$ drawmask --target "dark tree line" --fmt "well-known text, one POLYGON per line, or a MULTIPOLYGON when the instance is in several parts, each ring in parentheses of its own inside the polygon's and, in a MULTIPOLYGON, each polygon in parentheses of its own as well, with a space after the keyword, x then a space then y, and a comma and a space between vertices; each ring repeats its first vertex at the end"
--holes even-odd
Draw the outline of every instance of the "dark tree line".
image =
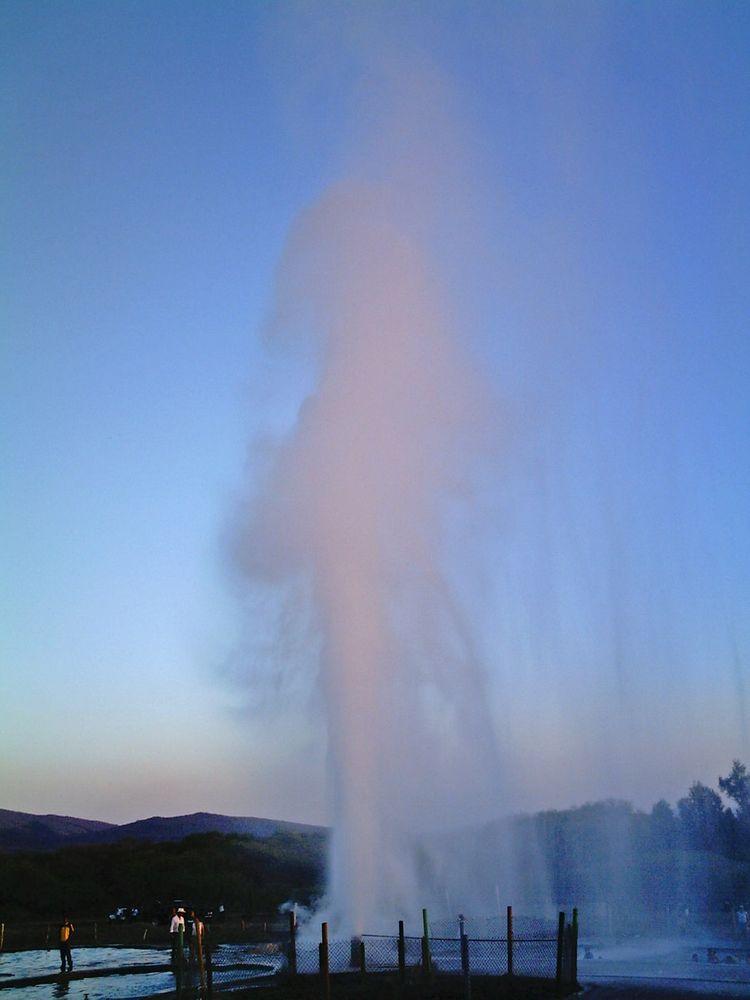
POLYGON ((674 809, 662 799, 648 812, 635 809, 630 803, 619 801, 598 802, 563 811, 547 811, 520 821, 520 837, 536 841, 553 900, 583 908, 600 921, 622 929, 658 919, 676 926, 687 909, 692 920, 721 914, 741 903, 750 904, 750 776, 745 765, 735 759, 729 774, 718 779, 718 791, 696 781, 674 809))
POLYGON ((735 759, 729 776, 718 779, 719 788, 731 804, 725 806, 720 795, 713 789, 698 782, 692 785, 687 796, 678 801, 677 829, 685 849, 709 851, 735 860, 750 861, 750 777, 744 764, 735 759))
POLYGON ((147 909, 153 902, 182 898, 205 910, 222 902, 230 911, 249 916, 276 912, 278 905, 292 896, 303 901, 321 888, 325 837, 316 833, 279 832, 267 838, 215 833, 191 835, 178 842, 159 843, 127 841, 104 845, 71 846, 55 851, 0 853, 0 919, 59 916, 65 909, 81 917, 102 918, 117 905, 137 905, 147 909))

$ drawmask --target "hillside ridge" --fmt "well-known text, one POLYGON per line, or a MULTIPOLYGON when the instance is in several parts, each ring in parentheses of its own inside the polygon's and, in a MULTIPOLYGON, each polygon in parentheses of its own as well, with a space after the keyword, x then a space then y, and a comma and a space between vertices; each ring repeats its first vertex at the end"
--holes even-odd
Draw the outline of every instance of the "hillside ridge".
POLYGON ((174 816, 154 816, 124 824, 116 824, 53 814, 36 814, 0 809, 0 851, 53 850, 67 845, 80 844, 115 843, 125 839, 156 842, 180 840, 189 835, 213 832, 242 834, 263 838, 272 836, 275 832, 323 832, 324 828, 314 825, 250 816, 234 816, 204 812, 199 812, 174 816))

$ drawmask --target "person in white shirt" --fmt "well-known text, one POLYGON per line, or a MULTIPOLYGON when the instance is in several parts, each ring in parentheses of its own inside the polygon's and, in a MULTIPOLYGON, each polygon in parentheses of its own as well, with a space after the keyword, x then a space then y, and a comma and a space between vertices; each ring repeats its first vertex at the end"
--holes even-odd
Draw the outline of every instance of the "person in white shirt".
POLYGON ((171 954, 172 965, 176 963, 178 953, 180 930, 184 931, 185 927, 184 910, 173 907, 170 924, 171 954))

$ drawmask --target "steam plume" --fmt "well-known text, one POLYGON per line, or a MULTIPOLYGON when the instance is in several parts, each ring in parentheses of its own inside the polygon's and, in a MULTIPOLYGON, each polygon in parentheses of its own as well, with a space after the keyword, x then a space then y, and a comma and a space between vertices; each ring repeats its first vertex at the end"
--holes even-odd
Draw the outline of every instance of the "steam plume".
POLYGON ((491 410, 485 388, 456 344, 428 254, 413 231, 398 222, 389 188, 349 183, 335 186, 297 222, 282 263, 274 328, 291 343, 312 336, 318 359, 318 385, 300 409, 295 428, 277 450, 266 484, 254 502, 244 533, 244 564, 253 579, 280 582, 304 581, 321 640, 320 681, 326 708, 334 829, 329 878, 329 911, 341 928, 362 931, 383 915, 411 910, 427 889, 419 883, 415 849, 420 835, 437 826, 456 826, 500 805, 492 793, 498 777, 481 669, 469 629, 450 585, 445 541, 458 520, 457 512, 471 495, 473 461, 491 410))

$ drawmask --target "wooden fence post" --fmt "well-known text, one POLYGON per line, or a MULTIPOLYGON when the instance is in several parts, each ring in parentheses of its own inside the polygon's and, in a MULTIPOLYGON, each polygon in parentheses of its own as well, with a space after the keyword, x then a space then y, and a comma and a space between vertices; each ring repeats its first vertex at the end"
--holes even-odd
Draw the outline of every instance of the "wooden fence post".
POLYGON ((194 933, 196 940, 196 946, 198 962, 200 982, 201 995, 205 995, 206 983, 206 978, 203 948, 203 923, 199 916, 195 914, 194 919, 194 933))
POLYGON ((572 915, 571 953, 571 975, 572 985, 576 985, 578 981, 577 976, 578 926, 578 912, 577 908, 573 908, 572 915))
POLYGON ((321 928, 322 936, 320 950, 320 970, 323 981, 323 992, 324 1000, 330 1000, 330 978, 329 957, 328 922, 323 922, 321 928))
POLYGON ((184 925, 180 923, 178 931, 178 952, 176 958, 176 980, 178 992, 182 988, 183 978, 184 950, 184 925))
POLYGON ((557 942, 556 963, 556 986, 558 991, 561 990, 563 977, 563 953, 565 929, 565 913, 561 911, 558 918, 557 942))
POLYGON ((289 967, 292 975, 297 975, 297 970, 296 934, 296 915, 293 909, 289 913, 289 967))
POLYGON ((4 943, 5 922, 0 923, 0 951, 2 951, 4 943))
POLYGON ((405 942, 404 921, 399 919, 398 936, 398 957, 399 977, 402 983, 405 979, 406 968, 405 953, 405 942))
POLYGON ((507 968, 508 976, 512 978, 514 974, 513 957, 513 925, 512 906, 508 905, 506 917, 507 941, 507 968))

